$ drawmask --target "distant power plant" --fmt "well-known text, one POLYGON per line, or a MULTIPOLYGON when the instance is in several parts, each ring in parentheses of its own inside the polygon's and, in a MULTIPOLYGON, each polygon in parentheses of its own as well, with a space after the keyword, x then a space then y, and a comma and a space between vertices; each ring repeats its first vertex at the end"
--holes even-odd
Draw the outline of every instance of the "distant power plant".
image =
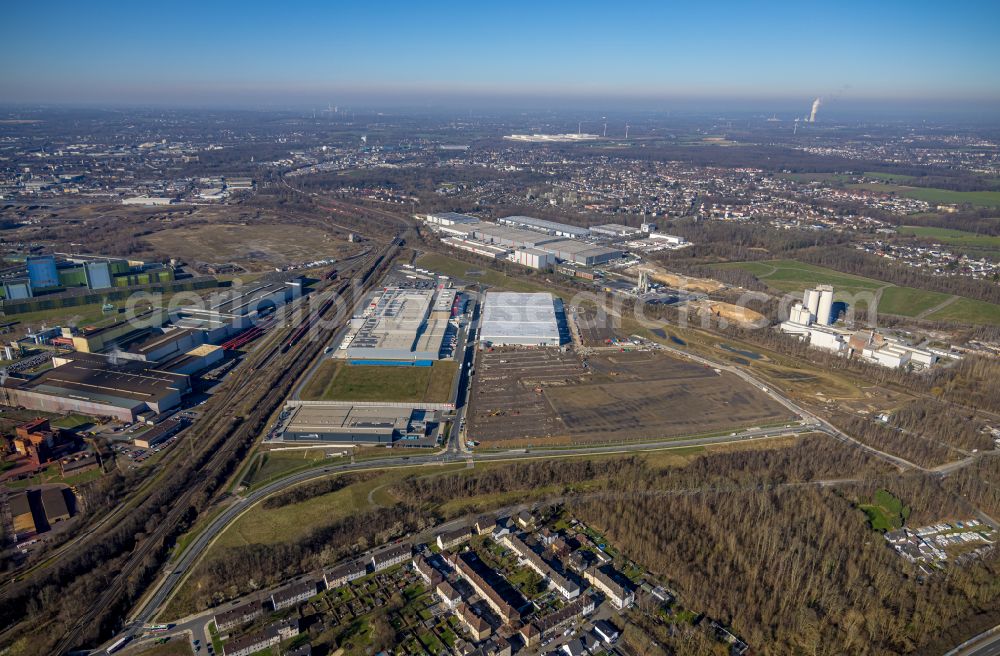
POLYGON ((819 109, 821 105, 821 99, 817 97, 813 102, 812 105, 810 114, 807 120, 810 123, 814 123, 819 109))

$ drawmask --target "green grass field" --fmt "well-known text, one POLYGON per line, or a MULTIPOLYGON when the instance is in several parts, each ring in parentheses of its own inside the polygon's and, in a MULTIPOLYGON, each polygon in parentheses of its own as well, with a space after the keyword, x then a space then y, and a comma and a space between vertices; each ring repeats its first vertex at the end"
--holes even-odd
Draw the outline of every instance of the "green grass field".
POLYGON ((780 177, 800 182, 848 182, 857 177, 848 174, 828 173, 782 173, 780 177))
POLYGON ((915 316, 940 304, 949 299, 950 295, 943 293, 904 287, 888 287, 883 290, 879 303, 878 309, 881 312, 903 316, 915 316))
POLYGON ((260 455, 261 461, 249 477, 249 482, 254 485, 282 477, 287 474, 300 469, 307 469, 317 465, 327 458, 327 449, 319 448, 315 449, 298 449, 282 451, 267 451, 260 455))
POLYGON ((773 260, 771 261, 741 262, 713 265, 719 268, 738 268, 748 271, 776 290, 788 292, 802 292, 805 288, 820 284, 832 284, 836 291, 851 293, 874 292, 887 284, 876 280, 842 273, 822 267, 793 260, 773 260))
POLYGON ((1000 306, 981 301, 963 298, 959 298, 957 301, 927 316, 928 320, 945 321, 950 321, 975 324, 1000 324, 1000 306))
POLYGON ((1000 237, 987 235, 981 235, 966 231, 938 227, 916 226, 900 226, 899 234, 929 239, 944 244, 982 250, 1000 250, 1000 237))
POLYGON ((449 402, 453 382, 457 371, 458 363, 449 360, 436 362, 430 367, 363 366, 350 364, 341 360, 327 360, 319 367, 303 390, 301 396, 303 400, 386 401, 411 402, 449 402))
POLYGON ((862 183, 848 185, 848 187, 890 193, 931 203, 944 204, 968 204, 986 207, 1000 207, 1000 192, 994 191, 960 192, 943 189, 915 187, 884 183, 862 183))
POLYGON ((859 506, 867 515, 872 529, 878 531, 888 531, 901 528, 910 514, 910 506, 904 506, 901 500, 887 490, 882 489, 875 493, 872 503, 868 504, 859 504, 859 506))
MULTIPOLYGON (((226 548, 256 544, 294 543, 318 527, 331 524, 349 515, 379 506, 389 506, 399 502, 389 491, 391 486, 406 477, 427 470, 419 468, 400 468, 386 471, 368 480, 357 482, 339 490, 310 498, 304 501, 275 508, 266 508, 260 503, 225 529, 206 554, 206 562, 220 556, 226 548)), ((465 471, 465 464, 440 465, 432 469, 433 475, 465 471)))
POLYGON ((875 172, 865 172, 864 175, 867 178, 880 180, 888 182, 901 183, 910 182, 916 179, 914 176, 898 174, 875 172))
MULTIPOLYGON (((952 296, 944 293, 906 287, 900 287, 872 279, 838 272, 830 269, 792 260, 763 261, 727 263, 713 266, 721 268, 738 268, 748 271, 776 290, 783 292, 798 292, 818 284, 829 284, 834 287, 837 301, 853 302, 849 297, 845 298, 840 295, 863 295, 856 300, 856 310, 867 309, 867 303, 863 296, 881 291, 878 312, 909 317, 914 317, 948 300, 952 296)), ((976 324, 1000 323, 1000 306, 980 301, 958 297, 956 301, 925 317, 925 319, 976 324)))

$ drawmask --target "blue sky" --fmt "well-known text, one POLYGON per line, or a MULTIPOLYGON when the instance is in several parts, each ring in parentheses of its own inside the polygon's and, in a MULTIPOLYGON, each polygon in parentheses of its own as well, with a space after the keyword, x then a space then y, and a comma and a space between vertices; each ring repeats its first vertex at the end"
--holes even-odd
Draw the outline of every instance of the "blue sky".
POLYGON ((944 103, 1000 101, 1000 2, 810 2, 572 2, 297 2, 293 1, 97 2, 11 2, 0 25, 0 100, 11 102, 207 103, 293 105, 326 99, 427 101, 461 97, 690 99, 695 98, 797 99, 815 96, 861 100, 919 99, 944 103))

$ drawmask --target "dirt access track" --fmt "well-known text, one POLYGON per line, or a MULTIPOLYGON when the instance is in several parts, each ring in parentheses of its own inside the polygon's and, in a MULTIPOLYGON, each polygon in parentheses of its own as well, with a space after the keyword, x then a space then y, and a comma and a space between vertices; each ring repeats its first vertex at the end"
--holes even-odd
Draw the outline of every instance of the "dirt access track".
POLYGON ((656 439, 723 431, 776 423, 792 419, 787 409, 735 376, 652 351, 613 351, 585 357, 552 349, 499 349, 480 353, 470 406, 468 436, 488 447, 598 443, 656 439))

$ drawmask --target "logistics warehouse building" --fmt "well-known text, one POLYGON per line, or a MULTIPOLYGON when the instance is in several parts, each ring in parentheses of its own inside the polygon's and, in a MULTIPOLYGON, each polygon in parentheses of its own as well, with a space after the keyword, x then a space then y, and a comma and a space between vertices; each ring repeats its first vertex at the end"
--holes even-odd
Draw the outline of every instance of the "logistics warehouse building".
POLYGON ((311 441, 350 444, 379 444, 388 445, 398 440, 420 440, 426 436, 429 428, 437 419, 434 412, 417 409, 379 405, 331 405, 323 403, 313 404, 306 403, 292 408, 283 436, 286 441, 311 441))
POLYGON ((480 334, 480 343, 486 345, 558 346, 560 342, 560 334, 553 295, 546 293, 528 293, 492 292, 486 294, 480 334))
POLYGON ((351 360, 412 362, 428 365, 441 357, 443 345, 457 301, 457 290, 444 288, 435 290, 390 287, 376 294, 362 314, 352 319, 351 328, 340 347, 351 360))

